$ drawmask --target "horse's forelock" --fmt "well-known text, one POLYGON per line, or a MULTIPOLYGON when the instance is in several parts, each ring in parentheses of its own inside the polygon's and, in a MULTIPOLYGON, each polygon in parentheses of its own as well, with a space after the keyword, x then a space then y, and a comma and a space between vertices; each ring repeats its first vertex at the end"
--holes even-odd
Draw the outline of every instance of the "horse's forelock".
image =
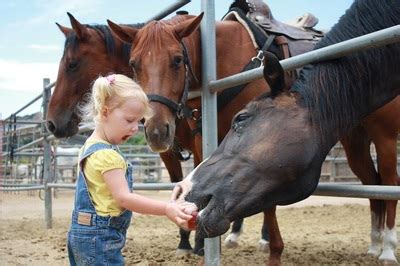
POLYGON ((139 32, 139 36, 135 39, 137 40, 134 44, 136 56, 143 57, 147 51, 151 47, 155 47, 159 53, 163 53, 168 48, 168 44, 163 43, 162 35, 167 35, 176 40, 176 36, 171 25, 162 21, 154 21, 149 24, 143 28, 139 32))
MULTIPOLYGON (((99 35, 103 40, 106 47, 107 53, 110 55, 115 55, 115 49, 116 45, 115 42, 116 40, 112 34, 110 29, 107 25, 95 24, 84 24, 82 25, 94 31, 88 31, 90 35, 93 32, 99 35)), ((64 55, 67 48, 72 49, 72 53, 76 53, 80 43, 80 41, 75 31, 71 31, 71 33, 67 36, 64 47, 64 55)), ((129 51, 130 49, 130 45, 125 45, 127 46, 126 50, 129 51)), ((138 23, 138 27, 142 26, 138 23)))
POLYGON ((172 18, 168 20, 158 21, 153 21, 148 24, 139 31, 139 35, 134 43, 136 56, 141 57, 148 51, 150 47, 155 47, 160 53, 168 47, 168 44, 163 43, 162 38, 163 34, 171 37, 171 40, 175 40, 179 41, 177 36, 173 28, 173 26, 194 16, 184 16, 180 15, 172 18))

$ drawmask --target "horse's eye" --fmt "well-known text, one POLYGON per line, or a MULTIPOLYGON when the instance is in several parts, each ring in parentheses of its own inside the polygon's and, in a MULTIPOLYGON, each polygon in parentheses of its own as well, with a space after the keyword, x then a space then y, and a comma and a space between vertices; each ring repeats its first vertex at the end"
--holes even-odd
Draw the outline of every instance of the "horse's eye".
POLYGON ((232 128, 235 130, 237 130, 243 127, 248 121, 250 117, 250 115, 246 112, 245 112, 238 114, 234 119, 232 124, 232 128))
POLYGON ((240 123, 248 119, 251 116, 247 113, 240 113, 239 115, 235 117, 235 123, 240 123))
POLYGON ((173 64, 173 67, 177 68, 183 61, 183 57, 181 56, 175 56, 173 59, 172 66, 173 64))
POLYGON ((76 60, 72 60, 68 65, 68 69, 66 70, 71 71, 73 71, 77 69, 78 65, 78 61, 76 60))
POLYGON ((135 60, 131 59, 129 61, 129 65, 132 69, 136 68, 137 64, 137 62, 135 60))

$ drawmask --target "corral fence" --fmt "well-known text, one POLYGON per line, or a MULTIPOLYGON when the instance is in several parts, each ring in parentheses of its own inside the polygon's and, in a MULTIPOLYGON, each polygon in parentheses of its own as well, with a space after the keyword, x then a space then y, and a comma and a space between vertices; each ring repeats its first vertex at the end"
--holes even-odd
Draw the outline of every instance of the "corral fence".
MULTIPOLYGON (((202 60, 203 75, 202 80, 202 111, 207 110, 202 114, 203 140, 203 156, 208 157, 217 148, 216 92, 234 86, 246 83, 263 77, 262 68, 255 69, 216 81, 215 26, 215 9, 213 0, 201 0, 201 6, 204 16, 201 24, 202 60)), ((356 52, 381 46, 400 41, 400 25, 399 25, 327 47, 280 61, 285 70, 292 70, 303 66, 307 64, 336 58, 356 52)), ((42 137, 28 144, 13 150, 16 152, 21 151, 40 142, 43 143, 43 184, 27 186, 11 187, 2 184, 2 191, 45 190, 45 216, 47 229, 51 227, 52 222, 52 196, 51 190, 57 188, 74 189, 74 184, 54 183, 51 170, 51 147, 50 142, 54 137, 48 134, 42 122, 42 137)), ((384 186, 364 186, 357 184, 320 183, 313 195, 367 198, 394 200, 400 200, 400 187, 384 186)), ((205 265, 219 265, 219 258, 220 242, 219 237, 205 240, 205 265)), ((141 190, 171 190, 175 184, 170 183, 134 183, 134 189, 141 190)), ((43 120, 45 120, 50 90, 55 84, 50 84, 49 80, 45 78, 43 94, 34 99, 31 103, 43 97, 43 120)), ((160 19, 191 1, 178 1, 151 19, 160 19)), ((4 151, 1 156, 7 156, 8 151, 4 151)))

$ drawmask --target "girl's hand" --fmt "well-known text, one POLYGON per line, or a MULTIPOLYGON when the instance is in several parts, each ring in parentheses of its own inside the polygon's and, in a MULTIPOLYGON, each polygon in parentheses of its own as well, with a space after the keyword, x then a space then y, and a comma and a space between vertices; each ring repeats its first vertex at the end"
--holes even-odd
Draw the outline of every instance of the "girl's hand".
POLYGON ((166 215, 168 218, 180 227, 186 230, 189 230, 188 221, 192 218, 191 214, 195 212, 198 209, 195 204, 188 202, 172 202, 166 204, 166 210, 165 208, 166 215))

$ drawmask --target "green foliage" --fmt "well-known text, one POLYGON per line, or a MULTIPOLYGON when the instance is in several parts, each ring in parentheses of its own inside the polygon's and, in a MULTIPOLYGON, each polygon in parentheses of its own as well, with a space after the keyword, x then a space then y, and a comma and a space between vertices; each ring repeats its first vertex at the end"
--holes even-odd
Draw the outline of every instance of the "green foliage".
POLYGON ((147 143, 145 138, 144 133, 140 132, 138 133, 127 141, 125 144, 136 145, 146 145, 147 143))

